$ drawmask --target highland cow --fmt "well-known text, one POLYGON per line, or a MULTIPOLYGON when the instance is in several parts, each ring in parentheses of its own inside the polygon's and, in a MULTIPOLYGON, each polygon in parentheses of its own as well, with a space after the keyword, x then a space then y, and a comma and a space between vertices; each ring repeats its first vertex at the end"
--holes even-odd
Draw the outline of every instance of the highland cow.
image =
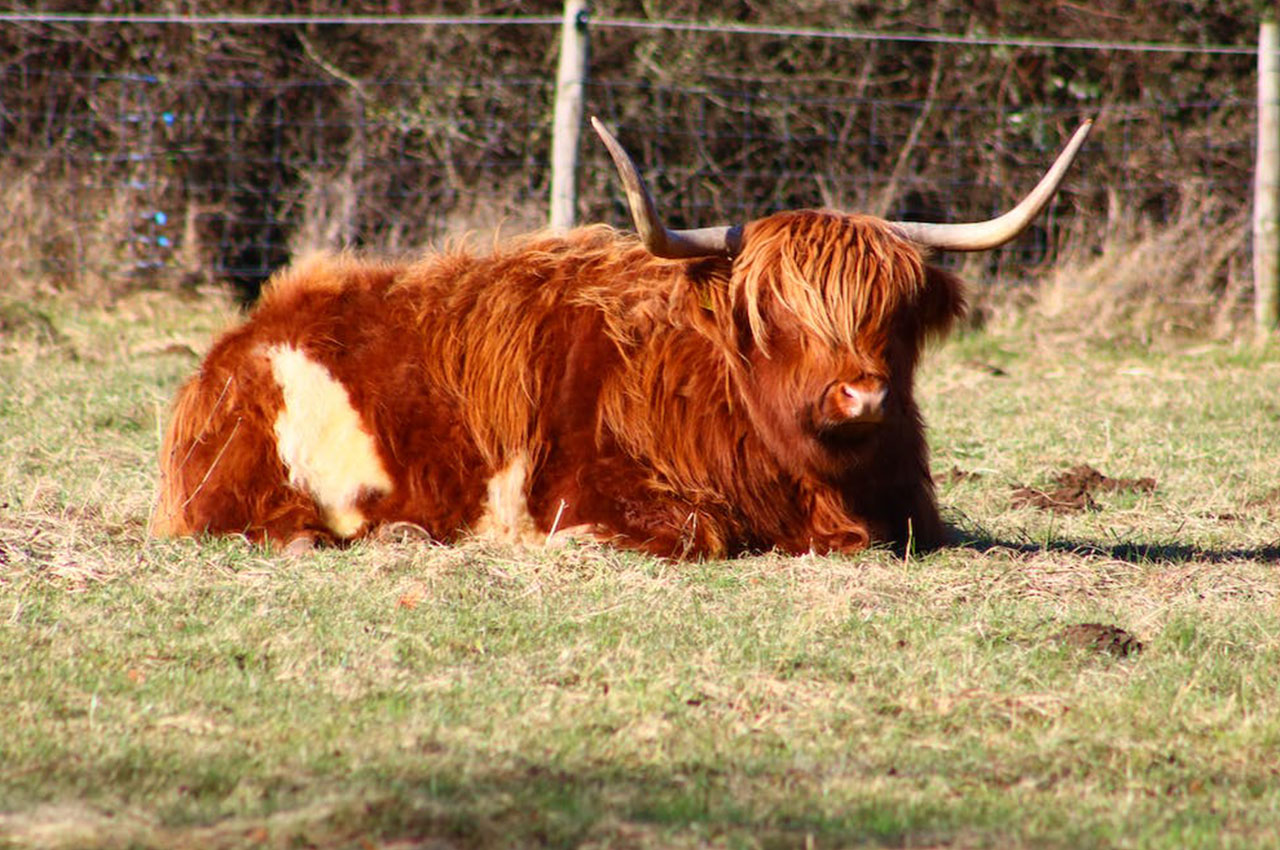
POLYGON ((511 239, 482 254, 459 245, 409 261, 380 261, 343 253, 310 257, 274 275, 248 320, 219 339, 177 398, 162 450, 160 496, 152 524, 157 534, 234 534, 295 549, 364 537, 392 524, 410 523, 443 543, 478 535, 541 545, 577 537, 673 557, 719 557, 774 549, 788 553, 857 551, 875 542, 929 548, 944 542, 912 378, 926 339, 944 336, 966 307, 959 279, 928 262, 928 250, 988 250, 1017 236, 1052 196, 1089 129, 1083 126, 1033 192, 1009 213, 986 223, 931 225, 819 210, 785 211, 739 226, 679 232, 664 228, 634 164, 614 139, 596 123, 622 176, 640 239, 601 225, 511 239))

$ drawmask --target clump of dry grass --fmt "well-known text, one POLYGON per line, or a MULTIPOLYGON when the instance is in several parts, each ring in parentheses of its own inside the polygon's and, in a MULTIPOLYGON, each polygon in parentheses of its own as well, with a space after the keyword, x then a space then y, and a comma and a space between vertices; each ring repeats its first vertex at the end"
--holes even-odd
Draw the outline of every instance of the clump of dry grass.
POLYGON ((113 268, 123 264, 129 212, 124 193, 78 188, 70 181, 53 181, 33 171, 15 172, 10 170, 0 176, 0 207, 6 211, 6 226, 0 230, 0 274, 9 282, 10 294, 24 298, 63 292, 90 301, 102 298, 112 289, 113 268), (98 214, 90 219, 77 212, 82 209, 97 209, 98 214))
POLYGON ((170 289, 196 282, 208 282, 211 264, 198 233, 197 222, 204 210, 194 203, 187 208, 180 226, 172 235, 172 248, 150 247, 142 220, 152 212, 145 208, 149 199, 122 179, 94 182, 84 174, 49 175, 41 165, 31 169, 0 168, 0 208, 5 211, 5 225, 0 230, 0 274, 6 282, 6 295, 21 302, 53 296, 80 304, 107 305, 135 290, 163 286, 170 289), (163 267, 153 265, 162 257, 163 267))
MULTIPOLYGON (((1078 232, 1068 240, 1057 261, 1033 287, 1010 291, 1001 284, 979 292, 975 301, 998 321, 1032 321, 1041 330, 1107 340, 1149 343, 1155 338, 1192 337, 1223 339, 1235 336, 1252 320, 1252 281, 1248 255, 1249 231, 1248 210, 1232 207, 1201 187, 1189 184, 1181 191, 1179 206, 1164 220, 1127 206, 1117 191, 1112 192, 1100 239, 1095 233, 1078 232)), ((1086 214, 1078 219, 1079 227, 1097 219, 1086 214)))

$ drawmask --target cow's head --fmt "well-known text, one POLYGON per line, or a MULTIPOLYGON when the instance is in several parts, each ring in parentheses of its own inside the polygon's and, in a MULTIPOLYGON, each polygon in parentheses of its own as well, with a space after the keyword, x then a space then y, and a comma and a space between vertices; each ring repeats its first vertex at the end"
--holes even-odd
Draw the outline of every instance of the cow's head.
POLYGON ((945 334, 964 309, 963 287, 956 277, 926 262, 929 251, 981 251, 1002 245, 1017 236, 1050 200, 1089 132, 1090 122, 1083 124, 1034 190, 1008 213, 989 221, 965 224, 898 222, 832 211, 804 210, 779 213, 741 225, 672 231, 662 224, 651 196, 630 156, 595 118, 592 124, 608 148, 620 173, 639 236, 653 255, 677 260, 719 256, 731 261, 729 291, 741 361, 747 365, 741 389, 773 450, 819 474, 843 471, 858 454, 873 455, 880 441, 919 433, 918 415, 912 396, 913 372, 925 338, 945 334))

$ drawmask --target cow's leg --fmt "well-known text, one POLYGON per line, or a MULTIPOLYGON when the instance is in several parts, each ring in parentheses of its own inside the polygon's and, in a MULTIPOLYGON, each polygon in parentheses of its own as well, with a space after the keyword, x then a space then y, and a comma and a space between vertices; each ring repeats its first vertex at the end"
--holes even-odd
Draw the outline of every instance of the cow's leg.
POLYGON ((528 498, 529 512, 542 533, 554 532, 550 542, 563 531, 569 537, 587 537, 622 547, 675 558, 720 557, 744 548, 727 533, 724 506, 696 504, 655 483, 650 472, 625 457, 561 453, 547 460, 538 471, 528 498))
POLYGON ((810 552, 825 554, 831 552, 851 553, 863 550, 878 536, 878 529, 851 515, 840 492, 829 486, 810 482, 802 485, 795 499, 796 503, 805 509, 800 521, 785 533, 778 547, 795 554, 810 552))
POLYGON ((951 532, 940 516, 931 479, 926 477, 909 488, 903 499, 904 508, 899 527, 893 535, 894 541, 903 546, 910 545, 915 551, 928 551, 945 545, 951 537, 951 532))
POLYGON ((850 513, 865 519, 873 541, 888 543, 902 549, 909 547, 914 551, 928 551, 946 544, 951 534, 939 514, 931 478, 923 471, 918 477, 890 482, 871 492, 857 491, 857 495, 847 497, 850 513))

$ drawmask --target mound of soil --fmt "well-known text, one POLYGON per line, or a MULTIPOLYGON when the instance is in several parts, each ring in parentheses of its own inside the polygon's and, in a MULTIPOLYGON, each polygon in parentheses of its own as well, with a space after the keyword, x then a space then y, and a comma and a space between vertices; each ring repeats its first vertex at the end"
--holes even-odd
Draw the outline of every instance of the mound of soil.
POLYGON ((1086 510, 1098 510, 1097 504, 1086 490, 1060 488, 1049 492, 1023 486, 1013 488, 1011 499, 1012 506, 1016 508, 1028 506, 1057 513, 1071 513, 1086 510))
POLYGON ((1125 491, 1152 492, 1156 487, 1155 478, 1111 478, 1087 464, 1080 464, 1053 477, 1054 489, 1046 491, 1019 485, 1014 487, 1011 499, 1014 508, 1028 506, 1057 513, 1067 513, 1099 509, 1092 493, 1125 491))
POLYGON ((1150 477, 1136 478, 1110 478, 1087 464, 1080 464, 1054 478, 1054 482, 1060 487, 1080 488, 1089 491, 1115 492, 1122 491, 1153 492, 1156 487, 1156 480, 1150 477))
POLYGON ((1266 508, 1269 513, 1274 513, 1280 510, 1280 488, 1275 488, 1262 495, 1251 499, 1246 502, 1246 507, 1251 508, 1266 508))
POLYGON ((1070 626, 1050 636, 1049 640, 1062 643, 1074 647, 1124 657, 1141 653, 1144 645, 1132 635, 1118 626, 1095 623, 1084 623, 1070 626))
POLYGON ((981 473, 962 469, 954 465, 943 477, 946 482, 953 484, 969 480, 978 480, 983 477, 981 473))

